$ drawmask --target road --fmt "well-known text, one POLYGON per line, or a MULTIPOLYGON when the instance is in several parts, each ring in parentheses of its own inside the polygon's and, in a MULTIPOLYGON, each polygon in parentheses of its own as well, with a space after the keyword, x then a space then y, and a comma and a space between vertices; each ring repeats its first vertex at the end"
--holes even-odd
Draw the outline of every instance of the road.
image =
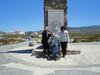
POLYGON ((8 68, 1 65, 7 64, 12 62, 15 63, 21 63, 27 65, 27 61, 26 63, 23 61, 19 59, 13 58, 13 57, 8 54, 10 53, 5 53, 11 49, 19 47, 26 46, 28 45, 28 42, 22 42, 24 43, 20 43, 11 45, 0 46, 0 75, 33 75, 33 72, 26 70, 19 69, 13 68, 8 68))
POLYGON ((16 44, 8 45, 0 46, 0 51, 5 51, 9 49, 17 48, 18 47, 27 46, 29 42, 28 41, 26 42, 16 44))

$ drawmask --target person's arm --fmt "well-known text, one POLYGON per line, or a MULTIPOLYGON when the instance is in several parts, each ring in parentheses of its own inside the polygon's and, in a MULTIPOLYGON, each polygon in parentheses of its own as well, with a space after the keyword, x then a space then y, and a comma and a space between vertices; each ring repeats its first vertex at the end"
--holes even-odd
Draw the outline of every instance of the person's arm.
POLYGON ((69 33, 67 33, 67 41, 70 42, 69 33))
POLYGON ((60 42, 60 32, 58 32, 57 34, 57 38, 60 42))
POLYGON ((42 33, 42 38, 41 43, 43 44, 44 43, 46 38, 46 34, 44 30, 42 33))
POLYGON ((51 36, 48 40, 48 43, 52 42, 51 41, 51 36))
POLYGON ((58 41, 59 43, 60 41, 60 39, 58 35, 55 36, 58 41))
POLYGON ((69 35, 69 33, 66 29, 65 33, 66 31, 67 42, 70 42, 69 35))

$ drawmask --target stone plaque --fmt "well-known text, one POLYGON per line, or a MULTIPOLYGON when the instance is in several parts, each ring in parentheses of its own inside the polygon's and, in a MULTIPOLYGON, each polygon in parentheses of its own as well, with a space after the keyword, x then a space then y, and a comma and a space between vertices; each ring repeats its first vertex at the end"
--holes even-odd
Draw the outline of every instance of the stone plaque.
POLYGON ((51 32, 54 31, 52 32, 57 32, 61 29, 59 28, 64 25, 64 10, 48 10, 48 26, 51 32))

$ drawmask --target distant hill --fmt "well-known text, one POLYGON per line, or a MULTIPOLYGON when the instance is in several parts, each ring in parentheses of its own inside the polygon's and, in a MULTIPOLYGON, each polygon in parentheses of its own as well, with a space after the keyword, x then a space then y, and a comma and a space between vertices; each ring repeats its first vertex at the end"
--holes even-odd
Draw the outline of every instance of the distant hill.
POLYGON ((5 32, 0 31, 0 34, 5 34, 5 32))
POLYGON ((70 38, 77 38, 77 41, 85 42, 96 41, 100 41, 100 25, 94 25, 90 26, 78 27, 68 27, 69 35, 70 33, 70 38))
POLYGON ((76 29, 100 29, 100 25, 93 25, 91 26, 78 27, 68 27, 69 30, 76 29))
POLYGON ((90 26, 78 27, 68 27, 68 30, 73 33, 82 33, 95 34, 100 34, 100 25, 92 25, 94 26, 90 26))
MULTIPOLYGON (((68 31, 78 33, 91 33, 91 32, 95 34, 96 32, 96 34, 100 34, 100 25, 91 25, 93 26, 89 26, 79 27, 68 27, 68 31)), ((38 30, 40 31, 34 31, 32 32, 36 32, 40 34, 41 34, 43 30, 38 30)))

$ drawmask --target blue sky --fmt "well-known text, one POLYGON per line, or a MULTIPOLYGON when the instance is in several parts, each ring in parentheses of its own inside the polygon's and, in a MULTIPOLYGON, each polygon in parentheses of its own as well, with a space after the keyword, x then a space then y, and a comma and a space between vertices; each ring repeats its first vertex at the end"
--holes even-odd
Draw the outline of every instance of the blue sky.
MULTIPOLYGON (((43 4, 43 2, 44 0, 0 0, 0 30, 5 31, 6 31, 22 30, 23 29, 25 31, 32 31, 43 30, 44 22, 43 4)), ((89 26, 92 25, 100 25, 100 19, 99 21, 100 15, 100 0, 68 0, 68 17, 67 15, 68 21, 68 26, 73 27, 89 26)))

